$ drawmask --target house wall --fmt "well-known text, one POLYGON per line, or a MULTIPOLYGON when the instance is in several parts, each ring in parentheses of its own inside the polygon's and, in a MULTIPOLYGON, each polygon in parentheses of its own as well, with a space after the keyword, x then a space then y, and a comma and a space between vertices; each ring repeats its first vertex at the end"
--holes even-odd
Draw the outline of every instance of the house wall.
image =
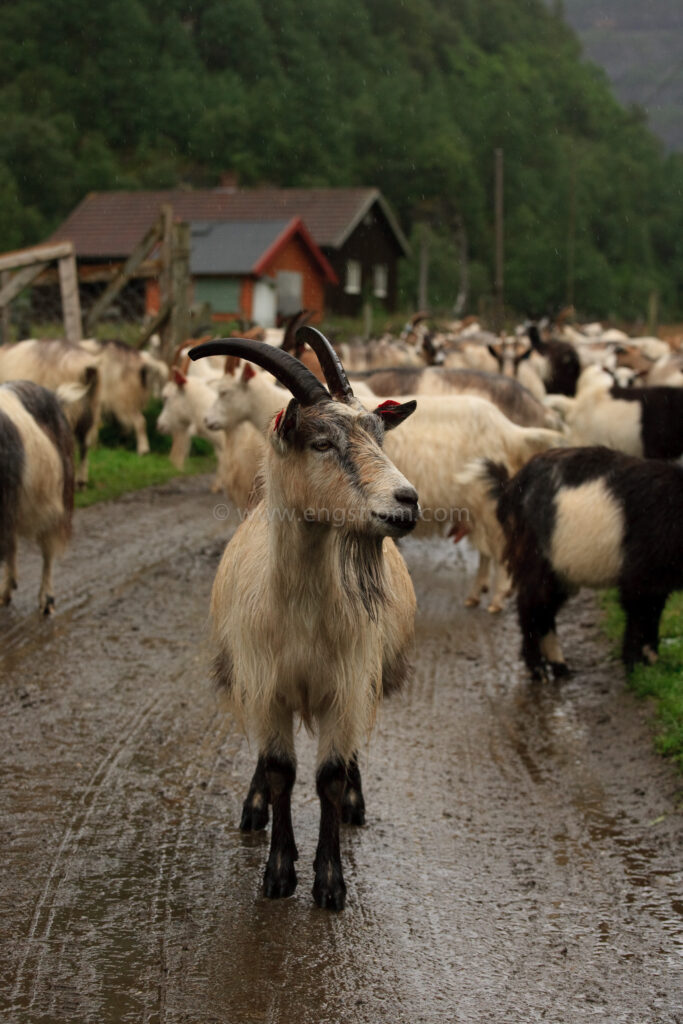
POLYGON ((276 277, 278 271, 294 271, 302 274, 302 307, 315 311, 315 316, 310 317, 312 323, 318 322, 323 318, 325 307, 325 279, 320 265, 312 256, 310 251, 298 235, 294 235, 283 248, 276 253, 272 260, 268 262, 265 272, 268 276, 276 277))
POLYGON ((337 285, 327 285, 325 298, 329 310, 339 315, 356 317, 361 314, 364 301, 368 297, 375 306, 380 306, 389 311, 396 310, 397 296, 398 260, 403 254, 379 209, 374 206, 340 249, 323 248, 324 253, 335 271, 339 280, 337 285), (387 294, 383 299, 373 295, 373 267, 378 264, 384 264, 387 268, 387 294), (360 292, 354 294, 346 292, 347 274, 347 264, 350 259, 360 262, 361 272, 360 292))

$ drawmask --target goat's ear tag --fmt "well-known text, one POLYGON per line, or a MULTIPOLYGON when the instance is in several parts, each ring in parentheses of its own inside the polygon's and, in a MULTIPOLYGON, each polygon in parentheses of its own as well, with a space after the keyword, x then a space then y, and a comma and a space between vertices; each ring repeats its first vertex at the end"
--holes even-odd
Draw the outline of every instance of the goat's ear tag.
POLYGON ((245 363, 241 378, 242 383, 248 383, 249 380, 256 376, 256 372, 253 367, 250 363, 245 363))
POLYGON ((295 399, 292 399, 286 408, 278 413, 275 419, 274 430, 281 440, 289 440, 289 435, 297 428, 299 404, 295 399))
POLYGON ((176 368, 173 368, 173 379, 177 386, 182 388, 187 382, 187 378, 181 371, 176 368))
POLYGON ((394 400, 387 400, 379 405, 373 412, 383 421, 385 430, 390 430, 401 424, 404 420, 414 412, 418 403, 414 400, 404 403, 399 403, 394 400))

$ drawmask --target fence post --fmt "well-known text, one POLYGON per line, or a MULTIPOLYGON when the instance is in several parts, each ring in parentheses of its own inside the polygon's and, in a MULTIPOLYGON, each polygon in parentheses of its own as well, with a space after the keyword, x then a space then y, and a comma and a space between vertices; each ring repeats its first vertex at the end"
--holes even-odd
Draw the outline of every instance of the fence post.
MULTIPOLYGON (((8 344, 11 340, 11 309, 8 301, 1 308, 0 335, 2 344, 8 344)), ((10 271, 2 271, 0 274, 0 289, 3 289, 10 282, 11 276, 10 271)))
POLYGON ((189 328, 190 246, 190 228, 188 223, 177 222, 172 224, 171 239, 171 266, 170 270, 172 301, 170 317, 170 345, 164 351, 164 356, 168 362, 176 348, 187 340, 189 328))
POLYGON ((67 341, 77 344, 82 340, 82 331, 81 312, 75 256, 71 255, 58 259, 59 278, 64 320, 65 334, 67 341))

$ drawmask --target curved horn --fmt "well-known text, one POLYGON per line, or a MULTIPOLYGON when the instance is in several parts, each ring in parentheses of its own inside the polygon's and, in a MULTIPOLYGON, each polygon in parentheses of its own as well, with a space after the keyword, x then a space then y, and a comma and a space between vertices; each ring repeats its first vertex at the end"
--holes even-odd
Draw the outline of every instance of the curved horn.
POLYGON ((263 342, 247 339, 233 338, 231 339, 217 339, 195 347, 189 351, 189 356, 193 360, 212 355, 230 355, 239 356, 264 368, 280 381, 302 405, 310 406, 324 400, 330 400, 330 394, 312 373, 298 360, 290 354, 263 342))
POLYGON ((332 396, 347 403, 353 396, 353 392, 339 357, 326 337, 320 331, 310 326, 306 325, 300 327, 297 332, 297 340, 305 342, 313 349, 319 361, 332 396))

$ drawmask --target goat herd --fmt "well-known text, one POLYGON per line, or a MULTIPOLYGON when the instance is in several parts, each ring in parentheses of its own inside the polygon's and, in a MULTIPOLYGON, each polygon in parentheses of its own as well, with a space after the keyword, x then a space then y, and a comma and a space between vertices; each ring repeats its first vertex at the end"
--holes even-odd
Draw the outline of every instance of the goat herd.
POLYGON ((473 607, 491 583, 490 612, 497 612, 515 590, 525 664, 537 680, 568 672, 554 624, 559 608, 577 588, 618 586, 627 621, 622 653, 625 665, 656 660, 660 614, 670 591, 683 585, 683 469, 675 462, 683 452, 683 363, 657 338, 631 339, 589 324, 580 331, 560 323, 545 331, 534 324, 500 340, 468 322, 436 335, 419 314, 399 338, 336 348, 301 315, 292 320, 280 347, 261 337, 205 341, 177 354, 172 367, 117 343, 26 341, 0 347, 0 559, 6 563, 0 603, 8 604, 16 583, 16 537, 37 541, 44 559, 39 606, 46 615, 53 610, 52 562, 69 538, 74 487, 87 481, 87 453, 105 407, 137 432, 139 454, 148 450, 142 413, 156 379, 164 401, 157 428, 173 437, 171 459, 180 467, 196 434, 210 440, 218 454, 216 482, 240 512, 241 523, 225 551, 215 579, 211 603, 215 679, 258 742, 259 759, 242 810, 242 830, 263 829, 272 806, 272 836, 263 889, 268 897, 290 896, 297 883, 290 803, 295 774, 293 715, 317 726, 319 738, 317 784, 321 812, 313 894, 318 906, 341 910, 346 899, 339 844, 340 823, 363 824, 364 804, 357 752, 383 694, 401 685, 407 672, 416 606, 412 583, 396 541, 413 531, 469 539, 479 554, 479 567, 466 601, 473 607), (82 458, 75 477, 72 433, 82 458))

